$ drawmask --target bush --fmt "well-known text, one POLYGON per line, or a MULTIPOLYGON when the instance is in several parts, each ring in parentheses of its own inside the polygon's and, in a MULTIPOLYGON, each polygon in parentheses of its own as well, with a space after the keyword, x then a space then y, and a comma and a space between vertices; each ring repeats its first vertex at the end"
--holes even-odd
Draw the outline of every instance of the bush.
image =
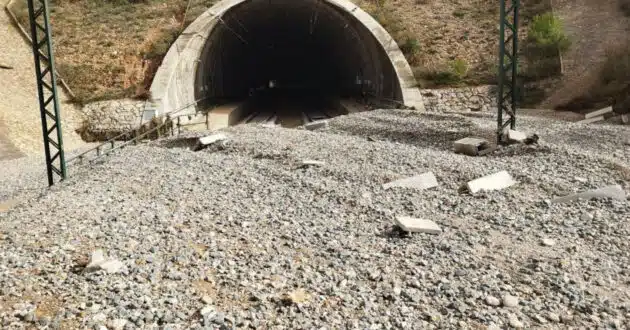
POLYGON ((630 17, 630 0, 619 0, 619 3, 620 9, 626 16, 630 17))
POLYGON ((565 35, 561 20, 550 12, 548 12, 541 15, 536 15, 531 22, 528 33, 528 38, 538 46, 543 48, 556 47, 562 51, 563 51, 569 48, 571 43, 568 37, 565 35))

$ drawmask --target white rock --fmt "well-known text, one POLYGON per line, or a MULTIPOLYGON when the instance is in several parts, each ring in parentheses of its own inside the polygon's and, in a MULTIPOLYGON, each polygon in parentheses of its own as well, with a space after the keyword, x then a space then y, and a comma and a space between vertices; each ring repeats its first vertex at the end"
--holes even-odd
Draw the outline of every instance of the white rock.
POLYGON ((414 218, 410 217, 402 216, 404 217, 397 217, 395 220, 396 224, 403 230, 409 232, 416 232, 434 234, 438 234, 442 232, 441 228, 434 222, 430 220, 414 218))
POLYGON ((393 187, 413 188, 417 189, 422 190, 433 188, 439 185, 435 176, 432 172, 428 172, 422 174, 411 177, 393 181, 385 184, 383 186, 384 189, 389 189, 393 187))
POLYGON ((109 328, 113 330, 123 330, 125 327, 127 323, 127 320, 125 319, 115 319, 110 322, 109 323, 109 328))
POLYGON ((308 123, 304 125, 304 128, 308 130, 314 130, 327 127, 328 125, 328 120, 318 120, 320 121, 315 121, 308 123))
POLYGON ((625 192, 620 185, 611 185, 597 189, 569 195, 553 199, 551 203, 564 203, 579 200, 588 200, 602 198, 610 198, 615 200, 624 201, 626 200, 625 192))
POLYGON ((518 306, 519 302, 517 297, 509 295, 506 295, 502 297, 502 302, 503 306, 510 308, 518 306))
POLYGON ((487 296, 485 300, 486 304, 490 305, 491 306, 498 306, 502 303, 501 302, 498 298, 491 296, 487 296))
POLYGON ((205 306, 201 309, 200 314, 203 316, 210 314, 215 312, 215 311, 214 307, 210 306, 205 306))
POLYGON ((104 313, 98 313, 92 317, 92 320, 96 323, 102 323, 106 321, 107 317, 104 313))
POLYGON ((594 216, 592 214, 588 213, 584 213, 580 216, 580 220, 586 222, 592 221, 594 218, 594 216))
POLYGON ((201 299, 203 303, 204 303, 207 305, 213 304, 211 303, 213 302, 211 297, 207 296, 203 296, 201 299))
POLYGON ((555 245, 555 241, 551 239, 547 238, 546 238, 541 241, 541 243, 545 246, 551 246, 555 245))
POLYGON ((509 324, 510 326, 516 328, 523 328, 524 326, 523 322, 522 322, 514 315, 510 315, 508 316, 509 324))
POLYGON ((507 188, 517 183, 511 176, 507 171, 502 171, 496 173, 479 178, 471 181, 466 184, 467 190, 474 194, 483 190, 487 191, 494 190, 499 190, 507 188))

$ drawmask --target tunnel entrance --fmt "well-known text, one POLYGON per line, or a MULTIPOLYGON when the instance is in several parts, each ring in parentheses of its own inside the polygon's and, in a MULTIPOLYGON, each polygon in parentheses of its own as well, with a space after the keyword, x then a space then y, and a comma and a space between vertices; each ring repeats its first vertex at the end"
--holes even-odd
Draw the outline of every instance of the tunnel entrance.
POLYGON ((346 0, 225 0, 216 5, 190 25, 176 42, 177 52, 171 48, 157 74, 151 92, 162 113, 167 113, 188 102, 201 100, 196 106, 197 110, 208 109, 217 104, 238 103, 238 114, 242 120, 275 119, 285 126, 294 126, 316 118, 330 117, 351 111, 344 100, 367 101, 385 106, 408 105, 421 107, 421 99, 409 67, 398 47, 384 29, 362 10, 346 0))

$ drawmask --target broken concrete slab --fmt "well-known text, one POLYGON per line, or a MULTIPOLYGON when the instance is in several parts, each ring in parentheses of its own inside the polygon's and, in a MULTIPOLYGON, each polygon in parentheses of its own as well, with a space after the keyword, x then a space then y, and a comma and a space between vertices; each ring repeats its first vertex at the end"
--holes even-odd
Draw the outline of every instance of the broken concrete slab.
POLYGON ((303 160, 301 163, 301 167, 316 166, 321 166, 325 165, 325 162, 321 161, 313 160, 303 160))
POLYGON ((469 182, 465 185, 466 190, 473 194, 478 192, 483 191, 499 190, 507 188, 517 183, 507 171, 501 171, 496 173, 492 174, 473 180, 469 182))
POLYGON ((217 134, 214 134, 202 137, 199 138, 196 145, 193 149, 193 150, 197 151, 207 147, 210 145, 215 143, 221 141, 227 140, 227 136, 225 134, 219 133, 215 133, 217 134))
POLYGON ((580 200, 587 200, 605 198, 610 198, 615 200, 624 201, 626 200, 626 196, 625 192, 620 185, 610 185, 598 189, 590 190, 583 192, 560 197, 553 199, 551 203, 563 203, 580 200))
POLYGON ((118 272, 122 269, 124 265, 121 261, 114 259, 106 259, 102 250, 98 249, 93 252, 91 256, 88 264, 85 268, 86 271, 91 271, 104 270, 109 273, 114 273, 118 272))
POLYGON ((512 142, 523 143, 527 140, 528 136, 527 134, 523 132, 510 129, 507 132, 506 136, 508 140, 508 141, 512 142))
POLYGON ((315 121, 305 124, 304 127, 305 129, 310 130, 314 130, 322 128, 326 128, 328 125, 328 120, 317 120, 319 121, 315 121))
POLYGON ((601 109, 593 111, 586 114, 584 116, 585 119, 588 119, 600 116, 613 112, 612 106, 601 109))
POLYGON ((484 150, 489 148, 489 143, 487 140, 479 138, 467 137, 454 142, 454 152, 459 154, 459 153, 471 156, 478 156, 480 152, 484 150))
POLYGON ((589 118, 576 122, 579 123, 586 124, 593 123, 605 120, 605 117, 603 116, 597 116, 595 117, 589 118))
POLYGON ((396 225, 400 227, 403 231, 410 232, 415 232, 433 234, 438 234, 442 232, 441 228, 434 222, 430 220, 424 219, 415 218, 404 216, 395 218, 396 225))
POLYGON ((397 180, 384 184, 383 187, 386 190, 394 187, 411 188, 422 190, 433 188, 439 185, 435 176, 432 172, 428 172, 422 174, 402 179, 397 180))

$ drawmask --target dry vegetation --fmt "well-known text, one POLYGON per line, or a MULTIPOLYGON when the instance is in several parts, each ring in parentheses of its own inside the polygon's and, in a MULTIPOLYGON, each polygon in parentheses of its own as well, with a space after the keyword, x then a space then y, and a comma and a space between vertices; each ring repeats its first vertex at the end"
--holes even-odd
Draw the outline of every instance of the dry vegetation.
MULTIPOLYGON (((205 0, 191 1, 185 18, 186 7, 190 2, 183 0, 111 0, 107 1, 87 0, 53 0, 51 4, 51 18, 55 43, 55 53, 58 70, 76 94, 76 101, 81 103, 104 99, 127 97, 146 97, 148 88, 155 72, 168 48, 183 28, 213 4, 217 0, 205 0)), ((26 22, 28 17, 25 1, 16 1, 12 9, 21 21, 26 22)))

